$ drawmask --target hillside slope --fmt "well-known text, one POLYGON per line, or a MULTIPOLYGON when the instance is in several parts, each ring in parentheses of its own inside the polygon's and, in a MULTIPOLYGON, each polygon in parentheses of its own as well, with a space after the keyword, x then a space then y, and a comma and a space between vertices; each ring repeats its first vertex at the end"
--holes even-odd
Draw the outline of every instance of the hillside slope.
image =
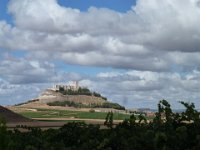
POLYGON ((81 103, 85 105, 95 104, 100 105, 101 105, 107 101, 105 100, 100 97, 91 96, 85 95, 64 95, 61 93, 48 89, 49 90, 47 90, 41 94, 39 98, 38 98, 41 103, 46 103, 58 101, 69 101, 77 103, 81 103))
POLYGON ((4 118, 5 118, 7 123, 23 122, 29 122, 33 120, 24 117, 18 114, 17 114, 10 110, 2 106, 0 106, 0 115, 4 118))
POLYGON ((70 91, 56 91, 49 89, 42 93, 38 99, 39 102, 51 106, 66 106, 78 108, 112 108, 121 110, 125 110, 125 107, 122 106, 116 103, 114 103, 107 101, 107 98, 103 97, 98 93, 92 92, 88 90, 90 89, 86 89, 86 92, 70 91))
POLYGON ((21 106, 29 108, 39 108, 40 106, 43 107, 47 107, 51 106, 51 108, 55 107, 56 106, 62 107, 81 108, 111 108, 121 110, 125 110, 125 107, 122 106, 117 103, 114 103, 107 101, 107 98, 100 95, 99 93, 91 92, 87 89, 87 91, 86 92, 70 91, 56 91, 51 89, 47 89, 42 93, 40 95, 37 99, 30 100, 26 102, 15 105, 16 106, 21 106))

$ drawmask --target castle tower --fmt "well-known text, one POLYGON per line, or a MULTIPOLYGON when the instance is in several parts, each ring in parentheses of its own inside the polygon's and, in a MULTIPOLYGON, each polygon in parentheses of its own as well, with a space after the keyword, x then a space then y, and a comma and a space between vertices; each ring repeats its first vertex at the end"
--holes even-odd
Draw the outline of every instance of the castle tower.
POLYGON ((79 84, 78 81, 75 81, 75 88, 77 92, 79 88, 79 84))

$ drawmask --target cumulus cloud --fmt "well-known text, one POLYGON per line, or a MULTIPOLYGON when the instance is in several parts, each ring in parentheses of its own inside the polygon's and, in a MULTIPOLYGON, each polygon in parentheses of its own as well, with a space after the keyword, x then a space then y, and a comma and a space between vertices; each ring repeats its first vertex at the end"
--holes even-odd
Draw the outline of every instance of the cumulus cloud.
MULTIPOLYGON (((8 9, 10 13, 14 15, 16 26, 27 29, 36 30, 44 32, 65 33, 73 34, 82 33, 86 32, 95 35, 103 34, 102 35, 113 33, 114 34, 125 34, 124 32, 125 30, 127 34, 131 32, 125 27, 127 21, 131 23, 132 21, 139 22, 139 19, 132 13, 123 14, 109 9, 103 8, 98 9, 94 7, 89 8, 87 12, 81 12, 77 9, 72 9, 68 7, 63 7, 58 4, 56 0, 49 0, 43 1, 35 0, 37 1, 21 0, 11 0, 8 9), (120 24, 116 24, 116 22, 120 22, 120 24), (24 22, 24 19, 28 21, 24 22), (120 28, 122 30, 117 30, 120 28), (130 21, 131 18, 131 22, 130 21)), ((144 30, 137 24, 133 24, 130 29, 144 30)), ((135 30, 132 31, 135 32, 135 30)))
POLYGON ((48 61, 41 61, 28 58, 17 58, 12 56, 8 54, 6 54, 0 62, 0 67, 1 77, 2 77, 10 83, 13 84, 22 84, 41 83, 46 83, 65 82, 71 80, 79 80, 82 78, 79 74, 72 72, 66 72, 61 70, 57 70, 55 65, 52 63, 48 61))
MULTIPOLYGON (((199 53, 199 47, 200 33, 198 29, 200 23, 198 19, 200 15, 199 0, 178 1, 166 0, 167 1, 147 0, 138 0, 135 6, 132 6, 132 10, 122 13, 112 10, 104 8, 99 8, 91 7, 85 12, 67 7, 60 6, 56 0, 51 0, 41 1, 37 0, 33 1, 29 0, 11 0, 8 7, 8 11, 14 16, 14 21, 16 26, 12 27, 4 21, 0 21, 0 32, 1 46, 10 49, 19 49, 32 51, 40 51, 44 57, 43 59, 51 58, 54 59, 60 59, 69 64, 73 64, 99 66, 108 66, 116 68, 126 68, 138 70, 165 71, 171 71, 173 65, 177 63, 177 52, 186 52, 191 54, 195 52, 199 53)), ((184 69, 193 69, 193 66, 197 66, 195 62, 191 63, 190 60, 184 59, 185 62, 189 62, 192 64, 186 66, 179 62, 177 66, 184 69)), ((34 53, 41 59, 43 57, 37 52, 34 53)))
POLYGON ((91 88, 96 91, 98 91, 106 96, 111 100, 119 103, 128 107, 149 107, 156 108, 156 104, 159 100, 166 99, 172 104, 173 108, 179 108, 178 101, 195 102, 197 108, 200 108, 200 104, 198 100, 200 97, 198 93, 200 85, 199 76, 200 78, 200 72, 196 70, 187 74, 181 75, 177 73, 161 73, 146 71, 129 71, 121 73, 119 72, 113 72, 99 73, 94 79, 81 80, 80 84, 91 88))
POLYGON ((49 84, 25 84, 23 85, 11 84, 5 80, 1 78, 0 79, 0 104, 3 105, 11 105, 26 101, 35 98, 37 98, 40 92, 44 90, 45 88, 49 87, 49 84))
POLYGON ((187 0, 181 1, 175 0, 177 1, 170 0, 162 1, 152 0, 138 0, 136 6, 132 8, 135 12, 149 24, 151 31, 145 43, 150 46, 161 50, 176 51, 194 52, 199 51, 199 43, 200 33, 198 27, 200 23, 199 19, 200 13, 199 0, 187 0))
POLYGON ((59 5, 57 0, 10 0, 8 7, 8 12, 14 17, 13 26, 2 20, 0 22, 0 51, 4 50, 8 52, 19 50, 26 51, 27 55, 20 58, 5 57, 1 56, 0 65, 0 77, 4 79, 7 83, 2 84, 1 90, 9 85, 23 85, 24 84, 62 82, 68 80, 80 80, 82 84, 90 87, 105 94, 115 101, 124 102, 126 105, 133 104, 140 106, 153 104, 156 101, 163 98, 173 99, 180 98, 191 100, 198 99, 200 62, 199 58, 200 54, 200 32, 199 28, 200 22, 200 0, 137 0, 136 5, 130 10, 124 13, 104 8, 100 8, 90 7, 87 11, 83 12, 78 9, 74 9, 59 5), (74 72, 67 72, 60 69, 56 69, 57 74, 55 76, 55 70, 58 66, 53 63, 58 60, 67 64, 71 64, 100 67, 108 67, 129 70, 124 73, 114 72, 103 72, 92 78, 86 77, 74 72))
POLYGON ((47 82, 51 77, 54 73, 53 72, 53 65, 47 62, 44 62, 42 63, 38 61, 33 61, 22 58, 18 58, 8 57, 5 59, 0 61, 0 68, 1 76, 8 80, 11 83, 17 84, 32 83, 36 83, 47 82))

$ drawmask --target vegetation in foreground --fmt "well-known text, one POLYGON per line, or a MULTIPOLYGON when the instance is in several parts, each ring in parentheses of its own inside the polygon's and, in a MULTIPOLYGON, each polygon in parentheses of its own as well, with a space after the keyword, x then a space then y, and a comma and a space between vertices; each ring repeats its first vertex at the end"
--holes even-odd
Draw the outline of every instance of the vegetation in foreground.
POLYGON ((186 108, 185 112, 179 113, 173 113, 170 107, 170 104, 165 100, 161 100, 158 105, 158 111, 155 117, 152 122, 148 123, 145 118, 141 114, 138 121, 136 121, 136 117, 133 115, 128 119, 126 119, 121 123, 113 128, 113 113, 111 112, 107 114, 105 124, 107 127, 107 129, 102 129, 97 125, 88 125, 84 123, 78 122, 69 123, 65 125, 59 129, 51 129, 43 131, 38 128, 31 128, 25 127, 30 131, 23 133, 25 132, 20 132, 17 128, 13 131, 7 131, 6 126, 5 120, 1 117, 0 130, 0 149, 7 150, 23 150, 21 149, 30 150, 41 150, 45 149, 54 150, 87 150, 91 149, 98 150, 164 150, 200 150, 200 113, 194 109, 195 107, 193 103, 191 104, 181 102, 186 108))

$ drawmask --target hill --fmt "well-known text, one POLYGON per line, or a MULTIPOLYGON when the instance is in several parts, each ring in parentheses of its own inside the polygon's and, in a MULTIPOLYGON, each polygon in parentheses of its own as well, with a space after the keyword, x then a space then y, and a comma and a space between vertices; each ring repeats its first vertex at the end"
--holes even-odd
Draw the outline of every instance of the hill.
POLYGON ((87 105, 93 104, 97 104, 101 105, 102 103, 106 102, 106 100, 100 97, 98 97, 91 95, 75 94, 77 95, 73 94, 75 95, 67 94, 63 94, 62 92, 58 91, 54 91, 50 89, 48 89, 42 93, 39 97, 40 98, 38 98, 40 102, 44 103, 48 103, 58 101, 69 101, 77 103, 81 103, 87 105))
POLYGON ((33 120, 24 117, 16 113, 15 113, 12 111, 2 106, 0 106, 0 114, 4 119, 5 117, 6 122, 8 123, 23 122, 29 122, 33 120))
POLYGON ((113 103, 108 101, 106 97, 101 96, 101 94, 95 92, 91 92, 89 89, 85 88, 80 88, 79 86, 78 90, 75 91, 70 89, 68 90, 62 89, 64 88, 59 88, 58 90, 52 89, 48 89, 41 93, 39 97, 36 99, 27 101, 27 102, 19 104, 16 105, 19 106, 23 106, 31 108, 37 108, 34 106, 43 106, 47 108, 52 106, 66 107, 81 108, 109 108, 121 110, 125 110, 125 107, 122 106, 117 103, 113 103))
POLYGON ((113 103, 106 100, 108 99, 104 97, 100 94, 95 92, 91 92, 89 89, 85 88, 79 88, 78 91, 66 90, 68 91, 62 90, 55 91, 51 89, 48 89, 40 95, 39 100, 39 102, 44 103, 50 106, 66 106, 78 108, 112 108, 121 110, 125 110, 126 109, 122 106, 116 103, 113 103))

